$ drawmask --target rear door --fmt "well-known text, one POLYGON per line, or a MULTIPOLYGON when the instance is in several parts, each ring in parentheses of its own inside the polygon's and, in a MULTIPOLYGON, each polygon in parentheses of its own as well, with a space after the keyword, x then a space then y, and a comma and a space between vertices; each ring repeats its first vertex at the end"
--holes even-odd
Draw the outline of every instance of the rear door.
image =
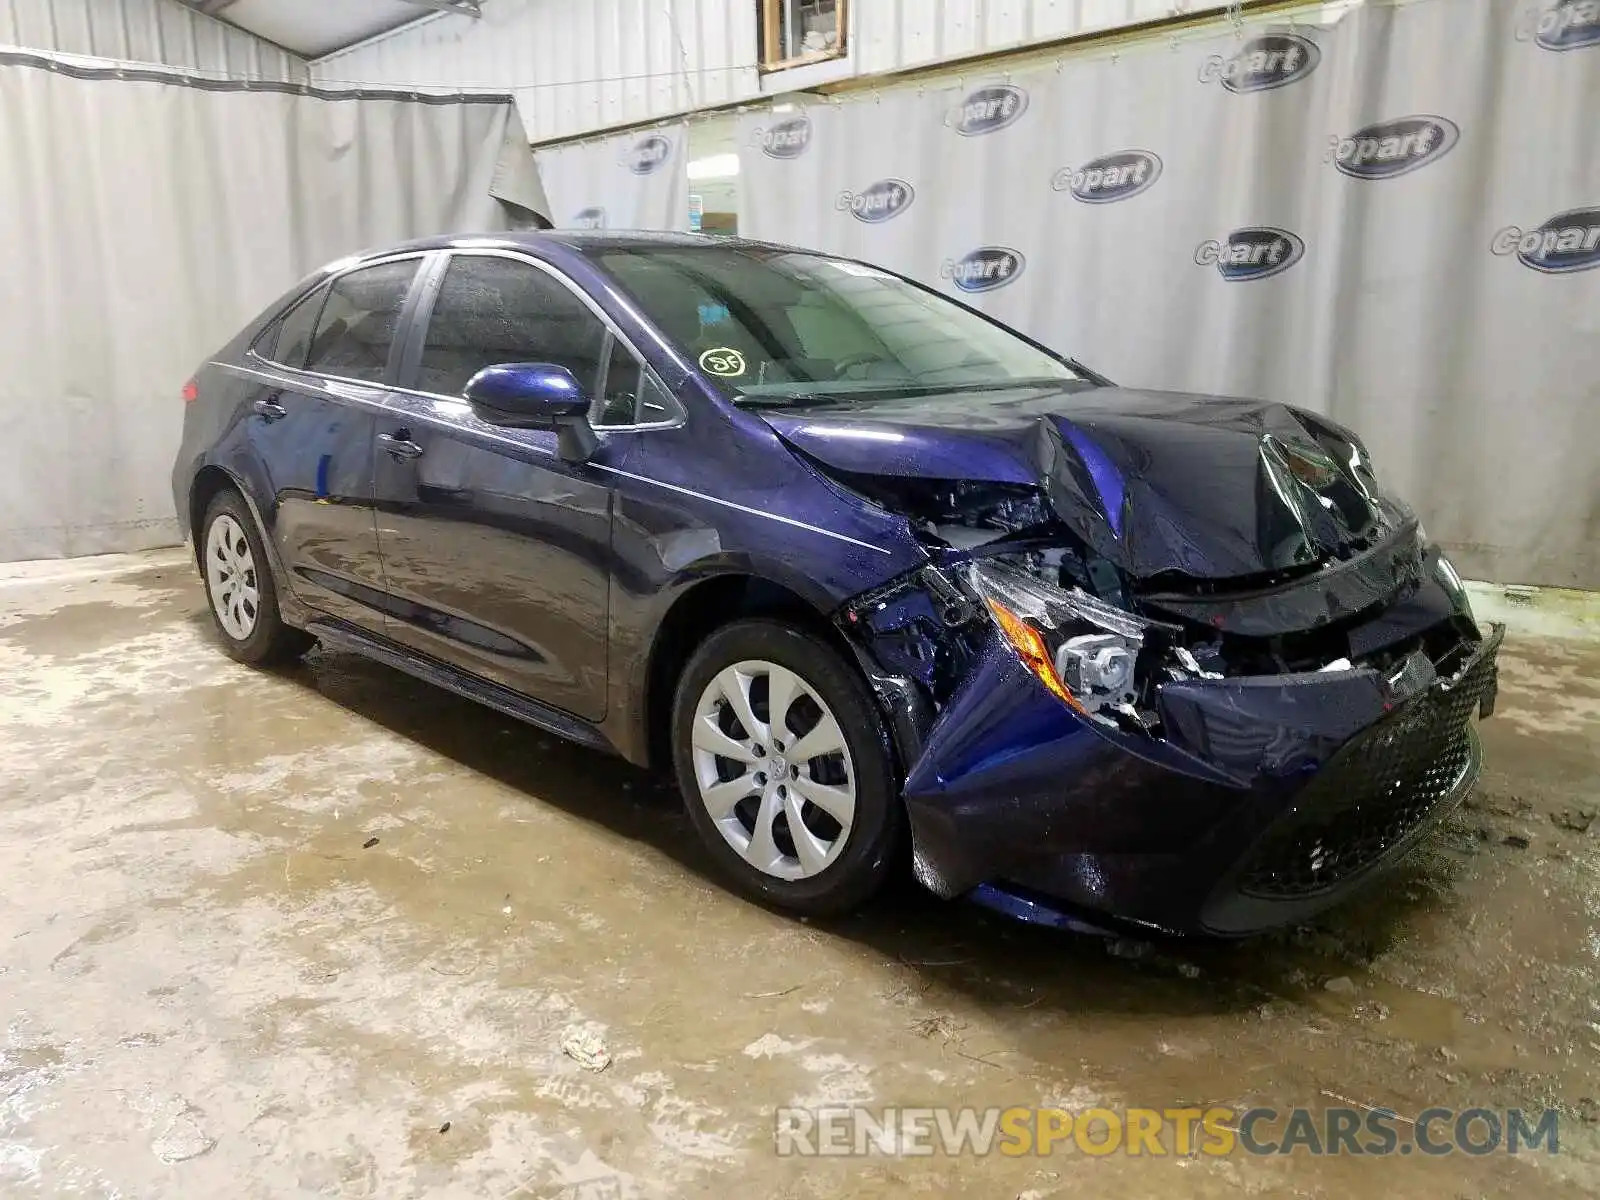
POLYGON ((611 490, 601 464, 613 448, 603 445, 594 464, 570 464, 559 458, 555 433, 489 426, 475 417, 461 395, 467 381, 484 366, 522 360, 565 365, 586 389, 598 389, 612 341, 608 328, 583 296, 550 269, 515 255, 456 251, 442 264, 421 300, 401 387, 378 425, 380 447, 375 469, 380 549, 390 598, 390 638, 592 722, 605 716, 608 596, 611 573, 611 490))
POLYGON ((403 311, 423 257, 408 255, 368 265, 332 279, 291 309, 252 351, 250 412, 244 433, 266 473, 271 500, 263 516, 288 575, 289 588, 313 609, 381 633, 383 586, 373 513, 373 466, 377 421, 400 357, 396 344, 403 311))

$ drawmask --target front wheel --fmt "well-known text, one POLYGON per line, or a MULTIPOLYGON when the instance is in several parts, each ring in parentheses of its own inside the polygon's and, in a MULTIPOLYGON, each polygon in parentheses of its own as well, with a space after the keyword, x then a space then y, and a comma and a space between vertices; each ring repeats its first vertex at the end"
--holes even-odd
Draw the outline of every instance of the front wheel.
POLYGON ((802 914, 835 914, 857 907, 879 889, 891 871, 903 823, 893 762, 883 721, 860 675, 823 639, 777 620, 755 619, 736 622, 714 633, 694 654, 679 681, 672 717, 675 768, 689 815, 724 872, 749 893, 776 906, 802 914))

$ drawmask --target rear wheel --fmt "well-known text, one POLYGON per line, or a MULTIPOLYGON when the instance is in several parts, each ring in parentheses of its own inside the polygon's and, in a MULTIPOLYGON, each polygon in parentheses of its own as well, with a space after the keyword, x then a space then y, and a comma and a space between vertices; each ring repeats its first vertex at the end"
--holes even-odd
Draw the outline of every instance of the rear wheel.
POLYGON ((214 623, 228 654, 236 660, 253 665, 268 665, 296 658, 313 644, 313 637, 281 621, 272 574, 260 536, 247 504, 237 491, 229 488, 215 495, 207 509, 198 538, 202 573, 214 623))
POLYGON ((777 906, 804 914, 839 913, 860 905, 878 889, 890 873, 902 825, 894 770, 884 725, 860 675, 824 640, 775 620, 745 620, 718 630, 694 653, 678 685, 673 720, 674 763, 689 814, 721 868, 745 890, 777 906))

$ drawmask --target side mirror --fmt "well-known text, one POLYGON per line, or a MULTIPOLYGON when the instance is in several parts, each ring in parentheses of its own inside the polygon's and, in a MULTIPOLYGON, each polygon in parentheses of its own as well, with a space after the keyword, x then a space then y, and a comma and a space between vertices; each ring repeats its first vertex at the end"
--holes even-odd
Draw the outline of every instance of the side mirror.
POLYGON ((590 401, 569 369, 553 363, 511 363, 488 366, 469 379, 464 394, 474 413, 485 422, 504 427, 558 431, 560 456, 570 462, 583 462, 592 457, 599 443, 587 417, 590 401))

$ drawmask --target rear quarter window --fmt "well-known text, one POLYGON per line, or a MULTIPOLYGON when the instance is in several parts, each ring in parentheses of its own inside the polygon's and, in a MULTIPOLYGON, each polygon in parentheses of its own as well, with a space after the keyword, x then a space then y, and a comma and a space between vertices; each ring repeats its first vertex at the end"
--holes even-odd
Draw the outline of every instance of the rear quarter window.
POLYGON ((304 368, 315 325, 328 291, 328 285, 324 284, 313 291, 283 315, 257 346, 257 352, 274 362, 297 369, 304 368))

